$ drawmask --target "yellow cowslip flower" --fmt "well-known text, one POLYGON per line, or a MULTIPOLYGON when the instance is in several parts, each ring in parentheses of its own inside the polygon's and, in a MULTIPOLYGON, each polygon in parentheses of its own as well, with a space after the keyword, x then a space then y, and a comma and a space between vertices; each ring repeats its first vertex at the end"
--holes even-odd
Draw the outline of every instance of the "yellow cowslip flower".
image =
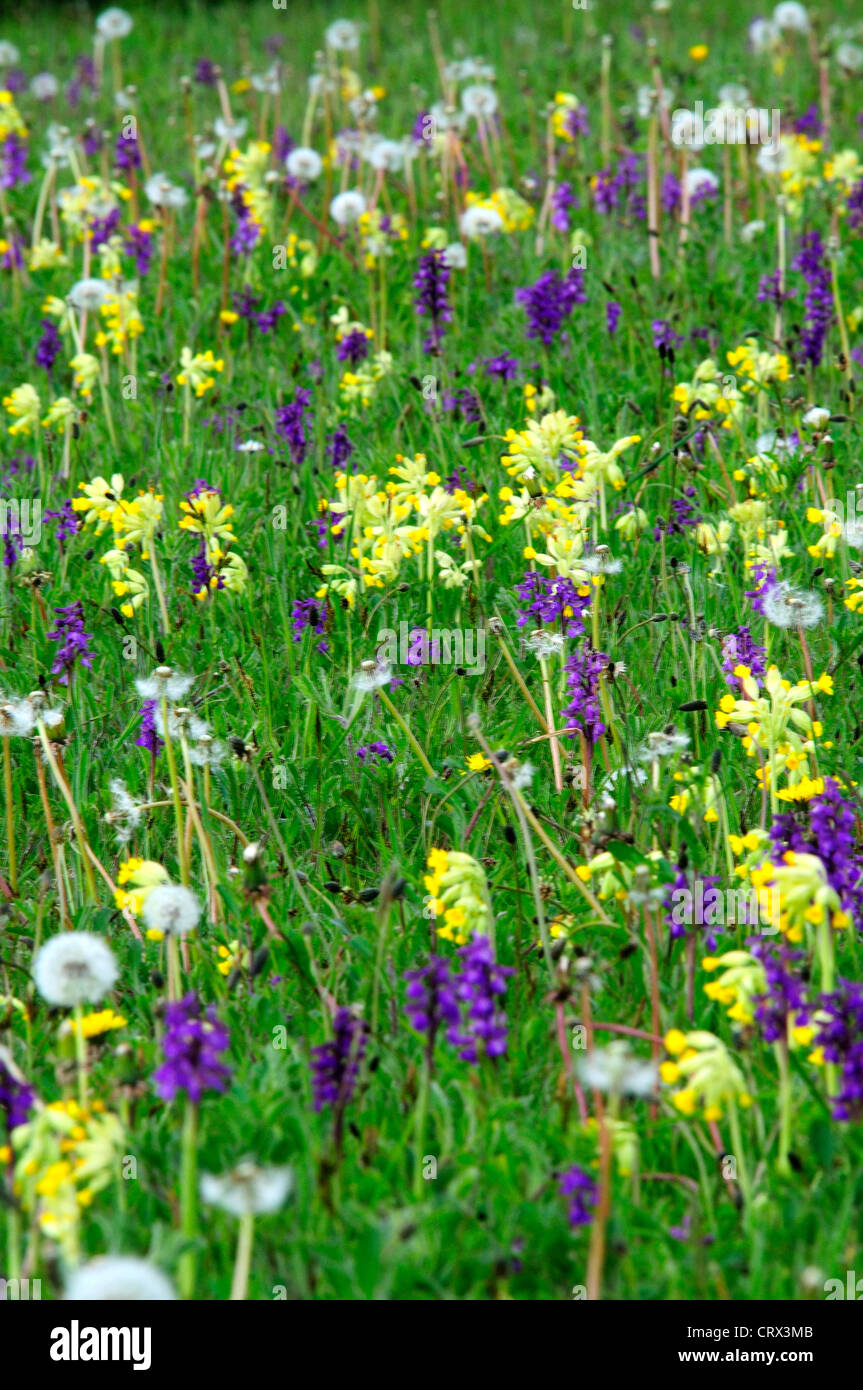
POLYGON ((749 757, 754 756, 756 746, 767 755, 766 767, 768 777, 784 767, 789 772, 791 781, 796 782, 808 773, 807 755, 814 748, 813 739, 821 735, 820 724, 798 705, 812 699, 813 693, 832 694, 832 679, 825 673, 814 682, 803 681, 793 685, 782 677, 777 668, 771 664, 764 679, 765 693, 760 693, 758 684, 751 675, 739 678, 744 698, 738 698, 729 693, 721 698, 715 716, 716 727, 723 729, 733 722, 747 730, 742 742, 749 757))
POLYGON ((93 388, 99 379, 101 369, 98 359, 90 353, 82 352, 75 355, 70 361, 69 365, 74 372, 73 383, 76 389, 80 391, 84 399, 88 401, 92 399, 93 388))
POLYGON ((241 947, 239 940, 233 940, 226 946, 220 943, 216 949, 220 959, 217 965, 217 970, 224 976, 230 975, 233 970, 238 968, 247 969, 250 962, 250 954, 247 947, 241 947))
POLYGON ((659 1072, 670 1085, 682 1079, 684 1086, 671 1097, 675 1108, 685 1115, 694 1115, 700 1103, 703 1107, 703 1118, 708 1121, 721 1119, 724 1105, 740 1105, 745 1107, 751 1104, 751 1098, 746 1090, 743 1074, 723 1042, 713 1034, 702 1030, 691 1031, 684 1034, 676 1029, 666 1037, 666 1047, 674 1053, 674 1063, 659 1072))
POLYGON ((64 1259, 75 1260, 78 1256, 78 1226, 80 1210, 114 1179, 120 1158, 125 1149, 125 1138, 120 1120, 96 1100, 86 1113, 75 1101, 59 1101, 36 1108, 25 1125, 17 1126, 11 1137, 15 1158, 14 1178, 16 1194, 24 1211, 31 1215, 50 1238, 59 1244, 64 1259))
POLYGON ((110 296, 101 306, 100 313, 105 322, 104 340, 110 344, 112 353, 120 355, 128 342, 138 337, 143 331, 143 324, 138 311, 137 288, 128 286, 110 296))
POLYGON ((775 381, 786 382, 791 374, 790 359, 784 354, 759 351, 757 338, 747 338, 744 343, 726 354, 729 365, 735 368, 738 375, 745 378, 742 389, 745 391, 755 386, 763 387, 775 381))
POLYGON ((0 93, 0 143, 4 142, 11 133, 24 138, 28 133, 27 128, 20 115, 15 104, 12 93, 4 88, 0 93))
POLYGON ((61 396, 54 401, 47 414, 42 420, 42 426, 46 428, 55 429, 59 434, 64 435, 77 414, 77 408, 72 400, 66 396, 61 396))
POLYGON ((360 407, 367 408, 375 397, 381 382, 392 372, 393 360, 390 352, 380 351, 360 365, 356 371, 346 371, 339 382, 339 388, 343 401, 355 413, 360 407))
POLYGON ((617 461, 621 454, 634 445, 641 442, 641 435, 630 435, 617 440, 608 451, 603 451, 590 439, 584 439, 584 461, 583 474, 586 479, 610 483, 617 491, 625 486, 625 477, 617 461))
POLYGON ((576 865, 576 873, 583 883, 589 884, 598 875, 596 894, 600 901, 612 898, 623 901, 632 889, 642 893, 656 892, 660 898, 664 896, 661 879, 655 876, 661 871, 662 857, 660 850, 650 851, 645 857, 647 862, 634 866, 630 866, 619 860, 608 850, 602 850, 584 864, 576 865))
POLYGON ((228 542, 234 539, 230 518, 235 510, 230 504, 223 504, 220 493, 215 489, 200 490, 195 496, 181 501, 180 508, 184 515, 180 521, 180 528, 201 535, 210 541, 217 537, 228 542))
POLYGON ((621 515, 614 524, 614 529, 627 541, 632 541, 638 538, 648 528, 648 515, 641 507, 632 507, 621 515))
POLYGON ((111 520, 115 535, 117 548, 122 549, 129 545, 140 545, 142 558, 148 559, 149 548, 161 522, 163 513, 162 496, 151 489, 146 492, 140 492, 137 497, 129 501, 121 499, 112 514, 111 520))
POLYGON ((224 556, 220 563, 217 576, 217 585, 220 578, 223 588, 232 593, 243 594, 248 580, 248 567, 240 554, 233 550, 224 556))
POLYGON ((695 540, 699 550, 706 555, 725 555, 728 551, 733 528, 729 520, 723 519, 717 524, 702 520, 695 525, 695 540))
POLYGON ((767 993, 767 979, 763 963, 744 950, 732 950, 718 957, 705 956, 702 960, 702 968, 711 973, 721 967, 723 972, 715 979, 704 985, 704 992, 709 998, 729 1007, 726 1014, 733 1022, 746 1026, 754 1022, 753 1000, 767 993))
POLYGON ((100 475, 89 482, 78 484, 84 496, 72 498, 72 508, 79 513, 84 513, 85 525, 94 520, 98 520, 96 535, 101 534, 111 521, 119 505, 124 486, 123 474, 115 473, 107 480, 100 475))
MULTIPOLYGON (((623 1178, 631 1177, 639 1168, 639 1142, 638 1131, 632 1122, 613 1118, 606 1113, 602 1126, 611 1139, 611 1150, 619 1176, 623 1178)), ((585 1125, 585 1130, 598 1137, 598 1124, 596 1118, 591 1115, 585 1125)))
POLYGON ((9 415, 13 417, 16 423, 9 425, 9 434, 13 436, 27 436, 37 431, 40 423, 40 401, 36 389, 29 383, 23 383, 3 398, 3 405, 9 415))
POLYGON ((849 590, 848 595, 843 601, 846 608, 853 613, 857 613, 863 603, 863 581, 852 575, 846 582, 846 588, 849 590))
POLYGON ((63 252, 59 244, 47 238, 42 238, 30 251, 28 255, 28 267, 31 272, 65 266, 69 264, 68 258, 63 252))
POLYGON ((170 882, 169 874, 158 862, 145 860, 138 857, 132 857, 120 865, 117 876, 118 889, 114 896, 117 908, 127 908, 135 917, 140 916, 145 902, 150 893, 158 885, 170 882), (125 884, 131 885, 129 891, 123 891, 125 884))
POLYGON ((562 480, 561 460, 574 465, 577 477, 581 474, 585 451, 579 417, 567 415, 564 410, 544 414, 540 420, 530 419, 523 430, 508 429, 505 436, 507 451, 500 459, 510 477, 521 478, 537 474, 543 482, 553 486, 562 480))
POLYGON ((852 149, 845 149, 832 156, 824 165, 823 174, 825 181, 839 184, 846 193, 863 177, 863 165, 860 161, 858 154, 852 149))
POLYGON ((524 231, 532 225, 535 215, 535 209, 514 190, 503 185, 493 191, 488 201, 498 212, 502 219, 505 232, 524 231))
POLYGON ((105 564, 108 568, 112 578, 112 588, 115 596, 126 600, 120 606, 122 614, 130 618, 149 596, 149 587, 146 579, 140 572, 129 567, 125 553, 122 549, 111 549, 100 558, 100 563, 105 564))
POLYGON ((372 268, 381 257, 392 255, 394 242, 407 240, 408 228, 404 216, 398 213, 388 215, 379 209, 363 212, 358 219, 357 226, 365 255, 366 268, 372 268))
POLYGON ((436 918, 443 918, 443 925, 438 927, 438 934, 463 946, 475 933, 486 934, 490 931, 491 915, 485 872, 479 862, 465 853, 432 848, 428 857, 429 872, 424 878, 429 909, 436 918))
POLYGON ((224 359, 215 359, 212 350, 208 349, 206 352, 193 354, 190 348, 186 346, 182 349, 180 359, 181 370, 176 379, 177 384, 194 390, 196 397, 200 398, 215 385, 215 373, 221 373, 224 368, 224 359))
POLYGON ((581 103, 573 93, 558 91, 554 97, 554 108, 552 112, 552 129, 556 138, 571 143, 575 140, 575 127, 571 119, 572 114, 580 109, 581 103))
POLYGON ((825 866, 818 855, 803 852, 787 850, 778 864, 766 864, 751 874, 753 884, 769 873, 770 883, 779 894, 780 911, 779 922, 780 928, 792 941, 799 942, 810 929, 822 926, 842 927, 846 921, 838 894, 829 882, 825 866))

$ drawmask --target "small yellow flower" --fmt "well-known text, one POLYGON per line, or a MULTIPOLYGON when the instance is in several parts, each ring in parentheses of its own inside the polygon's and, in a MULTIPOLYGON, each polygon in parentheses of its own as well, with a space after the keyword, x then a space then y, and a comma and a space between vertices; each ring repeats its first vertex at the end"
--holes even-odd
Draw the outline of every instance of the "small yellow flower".
POLYGON ((481 753, 475 753, 470 755, 466 759, 467 765, 470 771, 475 772, 482 772, 491 766, 490 761, 481 753))

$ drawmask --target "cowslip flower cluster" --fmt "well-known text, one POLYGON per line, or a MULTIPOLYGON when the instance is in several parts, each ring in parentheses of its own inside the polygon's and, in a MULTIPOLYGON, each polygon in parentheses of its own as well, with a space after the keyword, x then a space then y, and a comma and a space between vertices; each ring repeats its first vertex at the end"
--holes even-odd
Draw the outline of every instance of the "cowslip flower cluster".
POLYGON ((234 513, 233 505, 223 502, 220 491, 203 480, 199 480, 179 504, 183 515, 180 521, 180 528, 191 533, 199 538, 199 551, 192 561, 196 600, 203 601, 220 589, 240 594, 244 590, 248 574, 247 566, 239 553, 231 548, 235 540, 231 518, 234 513))
POLYGON ((429 873, 424 876, 424 883, 428 896, 426 900, 429 915, 443 922, 436 930, 442 938, 464 945, 474 936, 488 931, 491 916, 485 872, 476 859, 464 852, 434 848, 428 856, 429 873))
POLYGON ((662 1081, 672 1085, 682 1080, 683 1084, 673 1095, 672 1100, 676 1109, 688 1116, 694 1115, 700 1106, 704 1121, 721 1120, 726 1106, 739 1105, 746 1109, 752 1102, 742 1072, 724 1043, 715 1035, 702 1029, 685 1033, 673 1028, 665 1037, 665 1048, 672 1057, 660 1066, 662 1081))
POLYGON ((181 369, 175 379, 177 384, 193 391, 198 399, 215 386, 215 374, 220 373, 224 370, 224 360, 215 358, 211 349, 193 354, 190 347, 186 346, 181 350, 180 363, 181 369))
POLYGON ((740 726, 743 744, 748 756, 753 757, 758 748, 765 762, 756 771, 760 781, 775 782, 779 771, 786 771, 791 787, 802 782, 809 772, 809 757, 814 750, 814 740, 822 735, 823 729, 820 722, 798 706, 812 700, 816 694, 829 695, 833 693, 832 678, 825 672, 811 684, 807 681, 794 684, 783 678, 777 667, 771 664, 764 676, 764 692, 747 666, 741 664, 732 670, 741 691, 740 697, 730 693, 722 696, 714 719, 719 730, 732 725, 740 726))
POLYGON ((96 1195, 117 1180, 126 1143, 122 1123, 97 1100, 86 1111, 75 1101, 65 1100, 39 1107, 11 1136, 14 1155, 14 1191, 24 1210, 36 1215, 41 1233, 57 1244, 65 1259, 74 1264, 78 1260, 80 1216, 92 1203, 96 1195))

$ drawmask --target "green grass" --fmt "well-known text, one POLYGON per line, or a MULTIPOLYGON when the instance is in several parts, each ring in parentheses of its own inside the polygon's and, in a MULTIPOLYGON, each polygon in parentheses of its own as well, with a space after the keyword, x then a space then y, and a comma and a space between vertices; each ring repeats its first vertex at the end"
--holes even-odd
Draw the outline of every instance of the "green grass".
MULTIPOLYGON (((652 526, 689 485, 698 514, 719 525, 729 502, 725 474, 745 466, 760 430, 752 408, 723 440, 723 458, 675 456, 674 385, 755 335, 767 347, 775 314, 756 292, 776 264, 776 202, 763 174, 736 186, 732 242, 724 243, 722 197, 698 207, 684 256, 674 221, 663 218, 661 281, 651 278, 645 221, 596 212, 588 181, 600 168, 600 33, 613 32, 612 145, 646 151, 646 121, 631 139, 618 112, 650 78, 642 6, 584 13, 556 5, 457 6, 436 6, 445 56, 482 56, 497 69, 504 181, 540 209, 545 174, 545 108, 558 91, 572 91, 589 107, 591 132, 561 163, 581 202, 569 222, 587 235, 586 295, 550 352, 528 339, 516 289, 570 263, 569 237, 552 230, 538 256, 535 227, 499 237, 452 276, 454 318, 440 359, 426 354, 411 281, 429 227, 458 228, 436 199, 433 160, 416 182, 417 216, 398 175, 386 187, 409 232, 386 263, 386 338, 393 369, 369 408, 345 409, 331 318, 342 305, 366 325, 380 310, 380 288, 294 210, 289 228, 321 251, 312 277, 273 269, 269 232, 246 264, 231 257, 229 285, 289 306, 272 334, 220 329, 224 241, 219 204, 209 207, 195 294, 191 261, 194 198, 179 214, 158 318, 159 247, 140 289, 135 398, 127 398, 113 362, 107 393, 118 445, 112 446, 98 389, 71 445, 69 479, 59 477, 64 440, 43 431, 40 487, 21 471, 4 479, 2 495, 56 506, 96 476, 123 473, 127 497, 152 485, 164 499, 157 547, 171 630, 163 633, 148 560, 131 560, 150 582, 150 597, 133 618, 122 616, 100 557, 112 543, 90 525, 59 550, 47 522, 31 562, 2 571, 0 689, 18 696, 50 683, 52 608, 82 601, 94 662, 52 693, 65 703, 63 760, 89 845, 113 880, 124 856, 104 818, 116 776, 136 798, 166 803, 146 815, 130 850, 180 876, 165 755, 150 798, 134 681, 162 661, 197 676, 190 699, 218 736, 247 746, 212 772, 211 806, 264 847, 269 912, 280 934, 255 980, 218 973, 218 944, 268 942, 266 927, 242 887, 241 844, 226 822, 206 817, 217 872, 219 922, 202 919, 183 982, 213 1004, 231 1033, 229 1090, 201 1101, 198 1171, 223 1172, 245 1156, 294 1168, 295 1192, 281 1211, 258 1219, 249 1287, 251 1299, 568 1299, 585 1284, 591 1229, 571 1231, 555 1175, 574 1164, 595 1171, 597 1127, 581 1123, 567 1068, 587 986, 592 1020, 652 1032, 649 955, 643 912, 607 897, 604 926, 532 830, 545 918, 567 917, 569 938, 548 977, 522 825, 493 770, 466 775, 476 713, 488 744, 536 766, 527 805, 568 863, 582 864, 605 843, 597 817, 603 790, 614 798, 611 838, 624 868, 653 850, 729 884, 723 829, 669 803, 689 762, 714 773, 731 834, 757 827, 762 806, 751 757, 713 722, 722 695, 721 638, 744 622, 762 640, 739 526, 720 560, 699 550, 693 529, 655 543, 652 526), (424 550, 383 587, 361 590, 352 609, 332 594, 325 653, 293 635, 292 605, 319 590, 322 564, 341 560, 345 543, 317 548, 319 501, 336 496, 325 441, 342 420, 355 447, 350 468, 387 482, 397 454, 423 453, 441 478, 460 466, 484 493, 476 580, 462 592, 432 585, 434 626, 477 630, 498 614, 517 665, 541 705, 539 666, 520 649, 515 588, 528 568, 523 528, 499 524, 504 432, 524 427, 524 383, 542 383, 604 450, 627 433, 642 437, 621 459, 626 486, 612 495, 606 541, 625 564, 604 586, 599 648, 626 668, 612 684, 616 735, 596 749, 588 813, 577 787, 555 792, 548 744, 493 638, 483 673, 462 676, 451 666, 405 668, 391 698, 434 767, 430 778, 385 705, 366 697, 348 730, 353 677, 383 628, 424 624, 430 607, 424 550), (425 1047, 404 1016, 404 972, 423 963, 436 936, 424 913, 426 857, 433 846, 466 851, 485 866, 499 961, 515 970, 505 994, 508 1054, 472 1067, 438 1041, 420 1151, 415 1146, 425 1047), (179 503, 197 479, 207 479, 234 508, 235 546, 250 570, 245 592, 196 601, 179 503), (309 1051, 331 1035, 325 995, 377 1017, 337 1155, 330 1110, 313 1112, 309 1051), (183 447, 182 390, 166 388, 185 346, 225 358, 213 389, 194 405, 189 447, 183 447), (689 753, 663 765, 658 786, 609 777, 670 722, 691 736, 689 753), (310 448, 299 465, 275 430, 275 413, 300 388, 312 390, 310 448), (441 391, 479 390, 483 421, 427 411, 421 381, 431 375, 441 391), (226 412, 268 451, 244 454, 205 421, 226 412), (639 503, 650 525, 635 543, 613 530, 616 505, 639 503), (466 368, 505 351, 519 360, 518 378, 503 383, 466 368), (683 340, 670 367, 652 346, 652 320, 669 320, 683 340), (381 739, 395 752, 393 765, 363 765, 354 750, 381 739), (605 330, 608 298, 623 306, 618 334, 605 330), (749 244, 739 228, 758 214, 768 226, 749 244), (423 1156, 436 1159, 436 1178, 416 1180, 423 1156)), ((793 1174, 776 1170, 779 1093, 774 1049, 705 995, 697 941, 694 1019, 686 1019, 687 955, 665 935, 658 958, 658 1024, 718 1033, 742 1070, 755 1104, 742 1113, 743 1162, 754 1188, 746 1211, 731 1199, 707 1125, 660 1098, 620 1102, 638 1142, 640 1181, 613 1173, 602 1294, 622 1300, 799 1298, 805 1268, 841 1279, 859 1256, 860 1123, 832 1120, 823 1070, 792 1054, 793 1174)), ((121 1177, 119 1155, 78 1222, 81 1259, 108 1252, 150 1256, 174 1279, 188 1246, 179 1232, 182 1103, 158 1101, 149 1079, 161 1060, 164 944, 136 941, 98 874, 98 905, 86 904, 78 845, 65 834, 73 925, 107 935, 121 969, 110 1003, 128 1022, 90 1045, 90 1093, 124 1121, 122 1154, 136 1158, 136 1178, 121 1177)), ((366 8, 308 3, 280 12, 265 6, 138 7, 121 55, 151 167, 192 186, 180 79, 204 56, 222 64, 228 83, 269 66, 264 40, 283 35, 282 123, 299 142, 308 76, 326 24, 341 16, 367 21, 366 8)), ((0 929, 0 1038, 46 1104, 74 1092, 75 1070, 58 1058, 59 1023, 30 982, 32 950, 62 927, 32 748, 11 742, 20 893, 6 892, 0 929)), ((818 767, 858 806, 861 619, 841 603, 854 552, 823 561, 806 553, 822 529, 806 519, 816 486, 798 454, 764 500, 789 537, 782 578, 831 599, 829 619, 806 635, 815 673, 832 672, 836 694, 822 699, 818 767)), ((726 5, 684 5, 653 21, 672 105, 713 104, 723 81, 746 80, 755 104, 781 110, 784 130, 818 95, 818 76, 801 41, 781 73, 746 50, 745 17, 726 5), (699 66, 686 53, 700 41, 711 51, 699 66)), ((363 86, 380 85, 379 130, 399 138, 438 95, 425 6, 381 6, 378 61, 364 33, 358 66, 363 86)), ((32 361, 47 295, 65 296, 82 271, 80 243, 65 267, 2 277, 2 395, 32 381, 43 404, 74 393, 65 349, 50 380, 32 361)), ((841 343, 834 323, 823 363, 770 392, 769 425, 798 430, 807 404, 831 408, 834 463, 818 473, 839 499, 859 480, 860 417, 835 358, 841 343)), ((30 133, 30 183, 5 193, 7 217, 29 244, 48 121, 110 123, 112 147, 125 106, 113 107, 108 59, 104 91, 76 109, 18 101, 30 133)), ((92 32, 78 10, 53 9, 50 30, 22 13, 6 19, 0 36, 18 44, 28 77, 45 68, 66 83, 92 32)), ((237 1236, 232 1216, 202 1208, 196 1296, 228 1298, 237 1236)), ((67 1269, 49 1240, 33 1244, 34 1213, 23 1212, 21 1246, 49 1296, 59 1296, 67 1269)), ((856 94, 832 66, 834 149, 859 148, 856 94)), ((845 313, 861 302, 861 241, 843 223, 838 273, 845 313)), ((789 264, 804 227, 830 234, 830 187, 819 180, 789 228, 789 264)), ((797 633, 773 630, 769 657, 792 682, 804 676, 797 633)), ((200 133, 219 111, 215 90, 192 86, 191 127, 200 133)), ((835 933, 838 974, 858 978, 859 946, 835 933)), ((473 189, 492 188, 475 134, 465 146, 473 189)), ((784 325, 792 346, 806 287, 797 271, 784 325)), ((551 682, 557 715, 567 702, 562 658, 553 658, 551 682)), ((4 436, 3 461, 36 452, 34 440, 4 436)), ((204 899, 205 867, 193 837, 190 886, 204 899)), ((68 810, 48 775, 53 819, 67 832, 68 810)), ((255 133, 259 97, 231 94, 255 133)), ((825 981, 811 941, 803 940, 813 990, 825 981)), ((303 198, 315 218, 327 218, 322 183, 303 198)), ((741 926, 719 937, 719 953, 746 939, 741 926)), ((580 763, 579 739, 564 738, 564 762, 580 763)), ((722 175, 721 150, 693 157, 722 175)), ((275 229, 289 206, 282 191, 275 197, 275 229)), ((325 151, 320 119, 309 143, 325 151)))

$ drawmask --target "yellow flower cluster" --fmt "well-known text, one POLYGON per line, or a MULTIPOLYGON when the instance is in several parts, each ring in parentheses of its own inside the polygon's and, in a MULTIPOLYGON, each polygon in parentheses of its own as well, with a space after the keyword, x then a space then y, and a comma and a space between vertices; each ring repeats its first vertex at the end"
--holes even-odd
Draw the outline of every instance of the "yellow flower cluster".
POLYGON ((132 617, 137 609, 149 598, 149 586, 145 577, 138 571, 128 565, 126 555, 122 549, 115 548, 110 550, 100 557, 100 563, 106 565, 111 575, 114 595, 125 600, 120 606, 121 612, 128 617, 132 617))
POLYGON ((244 152, 234 148, 223 162, 223 170, 226 175, 226 187, 229 192, 240 194, 249 219, 261 235, 271 216, 272 202, 266 178, 271 150, 270 144, 265 141, 251 141, 244 152))
POLYGON ((582 105, 573 93, 560 91, 555 94, 552 116, 552 127, 555 137, 569 143, 573 143, 575 138, 571 122, 567 119, 582 105))
POLYGON ((176 378, 177 384, 194 390, 196 397, 200 398, 215 385, 215 373, 221 373, 224 368, 224 359, 215 359, 211 348, 203 353, 193 354, 188 346, 182 349, 180 361, 181 371, 176 378))
POLYGON ((434 917, 443 920, 437 931, 444 939, 463 945, 475 934, 486 934, 490 932, 491 913, 485 872, 477 860, 462 852, 432 848, 427 861, 429 872, 423 879, 428 895, 428 909, 434 917))
POLYGON ((27 129, 16 107, 12 93, 4 88, 0 93, 0 142, 4 142, 11 133, 24 138, 27 134, 27 129))
MULTIPOLYGON (((488 533, 476 523, 477 513, 487 499, 485 494, 475 497, 460 487, 449 493, 441 484, 440 475, 429 469, 425 455, 417 454, 412 460, 396 454, 396 466, 390 469, 391 480, 382 487, 376 475, 338 474, 335 480, 338 497, 324 506, 332 518, 331 533, 339 537, 350 527, 352 539, 350 554, 360 572, 362 588, 382 588, 398 579, 403 561, 416 556, 426 579, 436 573, 445 588, 463 588, 478 563, 471 551, 475 537, 490 541, 488 533), (463 538, 467 560, 458 562, 444 550, 434 548, 439 534, 452 532, 463 538)), ((317 592, 317 598, 324 598, 330 587, 352 606, 359 586, 345 565, 321 565, 326 582, 317 592)))
POLYGON ((809 775, 808 759, 815 751, 814 739, 822 737, 823 728, 820 722, 798 706, 805 701, 811 701, 816 693, 830 696, 833 692, 832 678, 825 672, 815 682, 803 681, 793 685, 783 677, 775 665, 769 667, 764 679, 764 694, 747 666, 741 665, 733 670, 740 682, 743 699, 727 692, 720 700, 714 719, 718 728, 723 730, 731 723, 742 726, 745 731, 742 741, 749 757, 759 751, 764 762, 757 772, 759 780, 774 778, 784 769, 792 786, 809 775))
MULTIPOLYGON (((127 1020, 112 1009, 109 1008, 83 1016, 80 1021, 80 1031, 83 1037, 89 1039, 126 1026, 127 1020)), ((70 1017, 64 1022, 62 1031, 73 1033, 79 1032, 79 1026, 76 1018, 70 1017)))
POLYGON ((36 1214, 42 1233, 59 1244, 65 1259, 75 1262, 78 1255, 78 1227, 81 1209, 90 1205, 95 1195, 116 1177, 125 1145, 122 1125, 116 1116, 106 1111, 102 1101, 94 1101, 89 1111, 83 1110, 76 1101, 56 1101, 38 1109, 27 1123, 16 1128, 12 1135, 12 1144, 16 1154, 14 1173, 14 1191, 24 1210, 36 1214))
POLYGON ((105 322, 104 330, 97 334, 95 340, 97 346, 109 345, 112 354, 121 355, 127 343, 140 336, 143 331, 143 323, 139 315, 137 289, 132 286, 125 286, 122 290, 117 292, 106 300, 100 308, 100 313, 105 322))
POLYGON ((241 947, 239 940, 233 940, 227 946, 220 944, 217 948, 217 954, 220 958, 217 965, 217 969, 222 975, 227 977, 235 968, 247 969, 250 962, 250 955, 247 947, 241 947))
POLYGON ((671 1085, 681 1081, 683 1085, 672 1097, 673 1104, 683 1115, 692 1116, 701 1104, 704 1121, 720 1121, 725 1105, 749 1106, 753 1102, 746 1088, 743 1075, 723 1042, 713 1034, 700 1030, 685 1033, 673 1028, 665 1037, 665 1048, 671 1056, 660 1067, 661 1080, 671 1085))
POLYGON ((159 862, 146 860, 138 857, 131 857, 120 865, 117 876, 118 889, 115 893, 115 904, 119 909, 127 908, 135 917, 140 916, 146 899, 156 886, 170 882, 168 873, 159 862))
POLYGON ((13 417, 15 423, 9 425, 9 433, 14 437, 20 435, 27 436, 38 429, 40 413, 40 401, 36 389, 29 383, 24 383, 11 391, 3 400, 3 405, 9 415, 13 417))
POLYGON ((366 268, 373 268, 380 258, 392 255, 394 243, 405 243, 408 238, 408 227, 404 216, 398 213, 390 214, 382 213, 378 208, 361 213, 357 224, 365 256, 366 268))
POLYGON ((526 230, 533 224, 535 209, 513 189, 504 186, 494 189, 489 195, 483 196, 470 189, 466 195, 466 206, 492 210, 498 214, 502 223, 502 229, 506 234, 526 230))

